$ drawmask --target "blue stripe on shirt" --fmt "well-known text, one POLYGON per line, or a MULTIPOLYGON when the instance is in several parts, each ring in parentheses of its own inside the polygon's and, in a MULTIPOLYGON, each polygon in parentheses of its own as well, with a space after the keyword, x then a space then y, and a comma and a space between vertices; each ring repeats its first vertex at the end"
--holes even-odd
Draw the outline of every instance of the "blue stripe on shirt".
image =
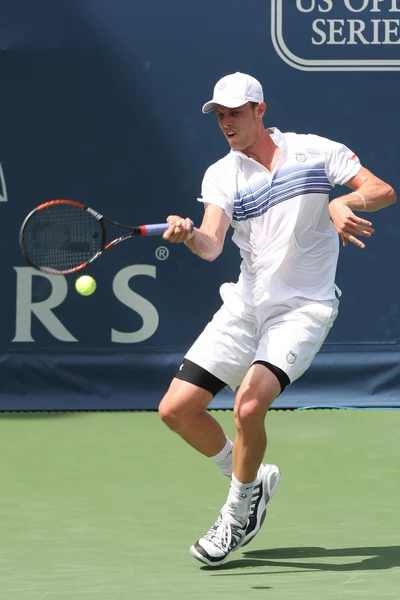
POLYGON ((299 168, 296 164, 296 170, 285 173, 284 167, 277 173, 278 177, 274 177, 272 181, 272 187, 268 181, 263 180, 260 186, 255 191, 249 188, 242 190, 235 194, 233 220, 238 221, 242 221, 261 216, 271 208, 276 205, 297 196, 313 193, 327 194, 331 191, 332 187, 327 177, 322 163, 311 166, 304 166, 304 168, 299 168))

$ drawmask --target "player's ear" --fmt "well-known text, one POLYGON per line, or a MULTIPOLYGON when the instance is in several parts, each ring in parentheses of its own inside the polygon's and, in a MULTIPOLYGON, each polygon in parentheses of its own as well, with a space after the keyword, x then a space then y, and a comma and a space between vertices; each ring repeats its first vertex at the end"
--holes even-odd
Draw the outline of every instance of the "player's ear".
POLYGON ((262 119, 266 111, 267 107, 266 103, 264 101, 259 103, 258 104, 256 108, 257 114, 258 119, 259 118, 262 119))

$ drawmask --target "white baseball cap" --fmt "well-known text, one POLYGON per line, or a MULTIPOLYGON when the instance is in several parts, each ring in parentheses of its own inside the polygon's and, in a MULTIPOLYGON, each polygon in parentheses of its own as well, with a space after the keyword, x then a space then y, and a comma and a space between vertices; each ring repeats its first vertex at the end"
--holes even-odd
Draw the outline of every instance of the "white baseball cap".
POLYGON ((263 90, 260 82, 253 77, 249 75, 238 72, 225 76, 217 82, 214 88, 214 94, 212 99, 203 105, 202 112, 205 114, 212 112, 217 104, 230 108, 236 108, 250 102, 254 102, 258 103, 264 101, 263 90))

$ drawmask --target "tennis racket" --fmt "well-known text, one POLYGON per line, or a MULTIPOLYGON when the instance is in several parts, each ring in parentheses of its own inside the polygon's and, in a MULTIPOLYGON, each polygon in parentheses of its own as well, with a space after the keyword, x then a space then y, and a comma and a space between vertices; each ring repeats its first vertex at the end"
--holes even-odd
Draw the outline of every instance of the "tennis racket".
POLYGON ((56 199, 42 204, 30 212, 22 223, 19 234, 19 243, 21 251, 27 263, 37 269, 46 273, 64 275, 74 273, 83 269, 110 248, 123 241, 132 237, 150 235, 161 235, 170 227, 170 223, 151 224, 134 227, 122 225, 105 217, 91 208, 81 203, 72 200, 56 199), (107 242, 105 224, 127 231, 111 241, 107 242))

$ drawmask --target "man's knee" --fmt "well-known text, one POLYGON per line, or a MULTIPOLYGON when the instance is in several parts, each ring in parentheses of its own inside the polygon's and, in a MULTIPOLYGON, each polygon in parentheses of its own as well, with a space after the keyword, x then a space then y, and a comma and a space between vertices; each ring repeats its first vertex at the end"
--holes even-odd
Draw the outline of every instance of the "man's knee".
POLYGON ((175 395, 174 396, 169 390, 166 395, 162 399, 158 408, 158 412, 161 419, 168 427, 174 430, 178 428, 180 422, 183 420, 184 414, 183 406, 179 402, 175 395))
POLYGON ((212 397, 210 393, 191 384, 174 378, 168 391, 161 401, 158 410, 161 420, 171 429, 175 431, 179 431, 188 427, 191 423, 195 421, 197 416, 205 411, 212 397))
POLYGON ((168 392, 163 398, 160 403, 158 408, 158 412, 161 419, 166 424, 174 418, 174 412, 172 409, 172 405, 169 401, 168 394, 168 392))
POLYGON ((236 427, 239 430, 253 429, 258 425, 263 424, 269 404, 264 402, 249 390, 239 395, 234 408, 234 419, 236 427))
POLYGON ((264 419, 269 408, 275 399, 279 394, 279 385, 277 381, 272 380, 270 385, 263 379, 252 381, 246 380, 242 385, 237 394, 234 410, 234 417, 236 428, 243 431, 247 430, 250 431, 264 425, 264 419))
POLYGON ((257 361, 252 365, 247 374, 240 387, 236 398, 234 414, 237 426, 243 426, 249 423, 253 425, 263 421, 270 406, 282 391, 282 385, 287 381, 282 379, 283 376, 287 378, 286 374, 279 369, 272 369, 270 364, 257 361))

